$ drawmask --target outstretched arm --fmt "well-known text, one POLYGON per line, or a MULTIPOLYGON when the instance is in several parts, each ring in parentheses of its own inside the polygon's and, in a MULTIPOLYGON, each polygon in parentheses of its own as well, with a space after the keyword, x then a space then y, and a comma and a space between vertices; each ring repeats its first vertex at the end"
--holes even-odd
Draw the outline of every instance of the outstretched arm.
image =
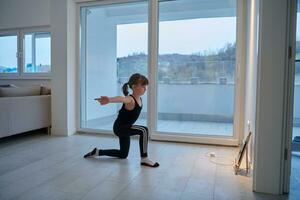
POLYGON ((102 96, 99 98, 94 99, 97 100, 101 105, 105 105, 109 103, 118 103, 131 104, 132 102, 132 98, 131 98, 127 96, 123 97, 125 96, 120 96, 110 97, 106 96, 102 96))

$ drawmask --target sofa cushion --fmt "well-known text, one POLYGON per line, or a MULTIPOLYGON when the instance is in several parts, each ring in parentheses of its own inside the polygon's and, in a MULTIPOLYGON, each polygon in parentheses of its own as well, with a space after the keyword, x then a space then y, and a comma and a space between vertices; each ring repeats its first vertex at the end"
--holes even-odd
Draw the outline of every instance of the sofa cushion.
POLYGON ((27 96, 31 96, 40 95, 41 90, 41 86, 31 86, 29 87, 12 87, 0 88, 0 96, 3 97, 10 97, 27 96))

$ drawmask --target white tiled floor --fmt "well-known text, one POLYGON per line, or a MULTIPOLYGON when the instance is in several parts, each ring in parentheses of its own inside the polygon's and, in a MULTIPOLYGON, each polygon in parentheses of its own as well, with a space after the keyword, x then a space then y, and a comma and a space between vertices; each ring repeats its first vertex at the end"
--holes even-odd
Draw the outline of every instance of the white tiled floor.
MULTIPOLYGON (((132 200, 160 200, 171 200, 176 199, 197 200, 208 199, 223 200, 228 199, 232 200, 239 199, 245 200, 250 199, 288 199, 287 196, 277 196, 257 194, 252 192, 251 177, 240 175, 234 175, 233 169, 230 165, 237 153, 238 148, 203 145, 163 142, 151 141, 149 154, 152 158, 160 163, 160 167, 155 169, 140 166, 138 140, 132 139, 129 157, 123 160, 113 158, 103 157, 84 159, 83 155, 94 147, 113 148, 118 146, 118 140, 114 137, 109 136, 76 134, 68 137, 57 137, 37 133, 17 136, 0 140, 0 199, 33 199, 71 199, 132 200), (207 155, 211 151, 216 152, 216 160, 211 161, 207 155)), ((295 187, 289 199, 299 199, 295 187)))

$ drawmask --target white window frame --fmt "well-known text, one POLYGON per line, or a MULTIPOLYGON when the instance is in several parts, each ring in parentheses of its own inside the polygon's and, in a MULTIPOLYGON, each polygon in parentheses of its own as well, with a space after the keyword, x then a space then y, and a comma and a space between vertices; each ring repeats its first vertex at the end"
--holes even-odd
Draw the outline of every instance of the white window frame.
MULTIPOLYGON (((236 43, 237 47, 236 60, 235 95, 234 100, 235 104, 234 113, 233 136, 228 137, 224 136, 200 135, 192 135, 184 134, 178 135, 156 132, 156 96, 157 92, 156 73, 156 67, 158 54, 157 50, 158 44, 158 2, 161 0, 148 0, 148 68, 148 73, 150 81, 148 92, 148 118, 147 125, 149 129, 150 137, 152 140, 186 142, 189 143, 215 144, 220 145, 237 146, 242 141, 244 134, 243 135, 244 123, 244 109, 242 105, 244 105, 244 90, 245 68, 243 67, 245 62, 245 53, 244 49, 245 43, 245 37, 246 5, 243 0, 236 0, 237 6, 236 43)), ((76 28, 79 33, 76 43, 78 49, 77 56, 77 61, 78 79, 82 81, 80 74, 83 71, 81 67, 85 60, 80 58, 82 53, 80 49, 84 44, 80 42, 81 35, 80 34, 80 8, 85 6, 110 5, 117 3, 142 2, 147 0, 105 0, 101 1, 95 0, 76 0, 77 6, 77 16, 76 14, 77 21, 76 28)), ((80 128, 80 121, 81 103, 80 100, 77 104, 77 131, 80 132, 91 133, 112 134, 112 131, 94 130, 95 129, 80 128)), ((80 99, 80 95, 85 92, 79 89, 78 90, 78 99, 80 99)), ((79 84, 77 88, 81 88, 79 84)))
POLYGON ((154 140, 167 141, 210 144, 219 145, 237 146, 241 142, 243 137, 244 117, 244 111, 242 107, 244 104, 244 90, 243 92, 244 84, 245 70, 242 66, 245 61, 245 53, 243 49, 244 45, 244 33, 245 29, 244 25, 245 19, 245 3, 241 0, 236 0, 236 32, 236 61, 234 103, 234 109, 233 136, 200 135, 196 135, 185 133, 176 134, 172 133, 162 132, 156 130, 157 106, 157 81, 157 74, 158 44, 159 8, 158 3, 165 0, 149 0, 149 26, 148 41, 149 55, 148 74, 151 74, 148 94, 148 108, 151 112, 148 112, 148 126, 150 134, 150 138, 154 140))
POLYGON ((11 34, 17 35, 17 51, 18 59, 17 63, 18 63, 17 73, 0 73, 0 78, 3 79, 51 79, 52 69, 51 64, 50 67, 50 72, 48 73, 36 72, 24 72, 24 63, 25 59, 24 54, 24 44, 25 36, 26 34, 35 33, 49 33, 51 39, 51 36, 50 27, 46 26, 42 26, 43 27, 18 28, 20 29, 3 30, 5 31, 0 30, 0 35, 2 36, 9 35, 13 35, 11 34))

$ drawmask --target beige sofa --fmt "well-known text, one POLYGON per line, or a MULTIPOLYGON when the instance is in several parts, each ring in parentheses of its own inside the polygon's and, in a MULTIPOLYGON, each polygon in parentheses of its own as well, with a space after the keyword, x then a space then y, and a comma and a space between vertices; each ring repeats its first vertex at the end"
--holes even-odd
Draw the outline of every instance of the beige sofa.
POLYGON ((0 88, 0 138, 20 133, 42 128, 49 128, 51 125, 51 99, 50 90, 44 88, 40 86, 33 86, 29 87, 10 87, 0 88))

